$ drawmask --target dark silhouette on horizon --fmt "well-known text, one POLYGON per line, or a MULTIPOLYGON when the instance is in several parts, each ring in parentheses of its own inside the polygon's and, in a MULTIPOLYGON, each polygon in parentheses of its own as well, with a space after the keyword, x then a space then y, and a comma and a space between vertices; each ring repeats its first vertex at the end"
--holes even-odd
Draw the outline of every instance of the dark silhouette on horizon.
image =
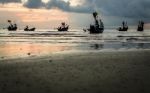
POLYGON ((128 26, 126 21, 125 23, 123 20, 122 25, 122 27, 120 27, 116 30, 121 31, 127 31, 128 30, 128 26))
POLYGON ((68 31, 69 27, 69 25, 68 25, 64 22, 62 22, 60 27, 57 28, 58 31, 68 31))
MULTIPOLYGON (((94 33, 103 33, 104 29, 104 25, 101 19, 99 19, 98 14, 97 12, 93 12, 93 16, 95 21, 95 24, 94 25, 90 25, 90 27, 91 28, 87 29, 91 34, 94 33)), ((86 30, 84 28, 83 30, 86 32, 86 30)))
POLYGON ((11 24, 7 27, 8 31, 16 31, 18 27, 17 28, 17 24, 12 24, 11 20, 8 20, 8 23, 11 24))
POLYGON ((139 22, 138 26, 137 31, 144 31, 144 22, 143 21, 139 21, 139 22))
POLYGON ((24 29, 24 31, 35 31, 36 28, 34 27, 35 28, 30 28, 30 30, 28 26, 27 25, 24 29))

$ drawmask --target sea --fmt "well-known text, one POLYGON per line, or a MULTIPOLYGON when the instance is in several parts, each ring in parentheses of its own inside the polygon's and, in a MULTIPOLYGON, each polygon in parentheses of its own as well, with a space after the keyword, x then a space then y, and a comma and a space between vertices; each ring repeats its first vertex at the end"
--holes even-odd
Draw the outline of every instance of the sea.
POLYGON ((0 60, 12 58, 32 57, 49 55, 55 53, 60 53, 71 52, 69 53, 76 52, 107 52, 116 51, 137 50, 150 49, 150 30, 144 30, 144 32, 137 32, 136 29, 131 29, 126 32, 120 32, 114 29, 105 29, 103 33, 101 34, 91 34, 88 32, 84 32, 83 30, 79 30, 75 29, 76 30, 70 30, 67 32, 59 32, 55 30, 41 29, 34 31, 25 31, 21 30, 13 31, 9 31, 2 29, 0 31, 0 60))

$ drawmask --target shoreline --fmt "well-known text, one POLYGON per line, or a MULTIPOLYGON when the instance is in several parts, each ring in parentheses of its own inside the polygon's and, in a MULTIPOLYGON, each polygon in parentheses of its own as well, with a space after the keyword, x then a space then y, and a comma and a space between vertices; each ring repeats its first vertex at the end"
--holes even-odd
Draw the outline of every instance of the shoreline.
POLYGON ((56 57, 57 59, 57 55, 59 57, 60 55, 63 56, 76 55, 77 56, 81 54, 81 55, 85 55, 96 54, 94 55, 104 53, 105 55, 111 53, 109 54, 117 53, 121 53, 136 52, 150 52, 150 49, 137 49, 139 48, 132 49, 128 49, 124 48, 122 49, 109 49, 95 50, 87 50, 89 51, 85 50, 80 51, 82 50, 70 50, 66 51, 52 52, 48 54, 42 55, 30 55, 22 57, 6 57, 6 58, 2 56, 0 59, 0 61, 13 60, 17 60, 19 59, 24 60, 28 59, 28 60, 32 59, 30 60, 34 59, 38 59, 43 58, 41 59, 51 57, 56 57))

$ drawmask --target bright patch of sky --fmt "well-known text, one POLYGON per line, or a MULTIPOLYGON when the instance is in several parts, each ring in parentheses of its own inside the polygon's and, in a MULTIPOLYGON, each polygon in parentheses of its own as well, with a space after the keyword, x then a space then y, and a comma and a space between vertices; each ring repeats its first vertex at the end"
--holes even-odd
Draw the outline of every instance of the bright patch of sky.
POLYGON ((46 3, 50 0, 42 0, 42 2, 46 3))
POLYGON ((29 0, 21 0, 23 4, 24 3, 28 1, 29 0))

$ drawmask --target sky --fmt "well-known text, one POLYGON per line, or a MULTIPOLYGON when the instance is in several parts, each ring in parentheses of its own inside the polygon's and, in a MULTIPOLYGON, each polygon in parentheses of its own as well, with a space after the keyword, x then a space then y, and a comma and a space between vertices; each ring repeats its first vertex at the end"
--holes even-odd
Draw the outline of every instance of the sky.
POLYGON ((70 25, 70 27, 74 29, 79 28, 84 28, 89 26, 93 21, 92 12, 97 11, 105 26, 109 28, 119 26, 123 20, 128 22, 129 25, 133 27, 135 26, 136 27, 138 23, 139 20, 143 20, 146 24, 146 28, 150 28, 150 0, 0 0, 0 28, 4 28, 8 25, 7 20, 11 20, 15 23, 17 23, 20 29, 24 28, 27 25, 41 29, 45 28, 46 29, 51 29, 55 28, 60 25, 61 22, 65 22, 70 25))

